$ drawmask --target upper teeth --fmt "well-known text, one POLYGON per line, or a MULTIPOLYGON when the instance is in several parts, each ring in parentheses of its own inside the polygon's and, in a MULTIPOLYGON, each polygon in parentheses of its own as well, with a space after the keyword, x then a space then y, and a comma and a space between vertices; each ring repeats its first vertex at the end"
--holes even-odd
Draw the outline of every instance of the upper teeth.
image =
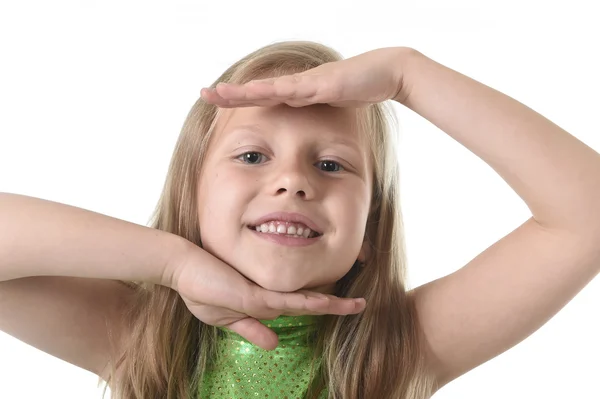
POLYGON ((292 223, 277 221, 272 221, 267 223, 263 223, 260 225, 255 226, 255 230, 263 233, 280 234, 285 234, 295 236, 302 236, 307 239, 312 233, 311 229, 304 225, 300 223, 292 223))

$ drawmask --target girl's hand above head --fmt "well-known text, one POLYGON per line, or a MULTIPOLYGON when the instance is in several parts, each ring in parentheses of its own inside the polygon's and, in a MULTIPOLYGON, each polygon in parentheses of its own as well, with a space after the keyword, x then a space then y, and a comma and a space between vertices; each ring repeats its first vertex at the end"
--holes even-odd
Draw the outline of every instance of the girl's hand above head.
POLYGON ((373 50, 344 60, 324 64, 301 73, 266 79, 254 80, 244 84, 219 83, 215 88, 203 88, 200 93, 203 99, 222 108, 229 108, 255 106, 271 106, 283 103, 293 107, 301 107, 313 104, 324 103, 338 107, 363 107, 391 99, 399 99, 405 96, 406 87, 404 87, 402 69, 399 65, 411 49, 404 47, 390 47, 373 50))
POLYGON ((206 324, 225 327, 237 333, 251 342, 265 349, 274 349, 278 342, 277 335, 258 320, 270 320, 282 315, 317 315, 330 314, 343 315, 359 313, 365 308, 365 299, 342 298, 304 290, 291 293, 285 293, 266 290, 251 282, 233 268, 191 242, 188 249, 170 268, 165 275, 163 284, 177 291, 190 311, 200 320, 206 324))

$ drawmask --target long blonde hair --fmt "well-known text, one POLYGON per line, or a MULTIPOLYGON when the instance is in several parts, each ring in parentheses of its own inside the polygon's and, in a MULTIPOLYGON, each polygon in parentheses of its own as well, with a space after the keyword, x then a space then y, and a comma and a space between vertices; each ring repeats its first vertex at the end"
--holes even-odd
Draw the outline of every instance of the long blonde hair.
MULTIPOLYGON (((367 308, 357 316, 323 316, 323 322, 315 346, 323 355, 320 377, 321 387, 313 386, 312 395, 325 384, 331 399, 391 398, 422 399, 431 397, 433 380, 425 365, 422 338, 413 297, 406 287, 406 267, 402 217, 399 200, 399 174, 395 135, 390 123, 396 120, 392 108, 387 103, 378 103, 358 111, 364 114, 363 129, 369 138, 374 174, 372 206, 365 234, 371 245, 370 255, 364 265, 355 264, 347 275, 336 284, 336 295, 344 297, 365 297, 367 308)), ((140 282, 128 282, 135 290, 135 303, 125 314, 131 333, 119 359, 110 359, 111 373, 107 383, 114 399, 194 398, 209 361, 214 356, 218 330, 201 322, 187 309, 177 292, 167 287, 140 282)), ((209 140, 220 112, 219 108, 198 99, 187 116, 173 154, 164 188, 151 221, 151 227, 181 236, 201 247, 196 196, 198 178, 209 140)), ((253 79, 302 72, 325 63, 341 60, 342 56, 334 50, 322 44, 306 41, 286 41, 268 45, 249 54, 228 68, 212 85, 222 82, 243 83, 253 79)))

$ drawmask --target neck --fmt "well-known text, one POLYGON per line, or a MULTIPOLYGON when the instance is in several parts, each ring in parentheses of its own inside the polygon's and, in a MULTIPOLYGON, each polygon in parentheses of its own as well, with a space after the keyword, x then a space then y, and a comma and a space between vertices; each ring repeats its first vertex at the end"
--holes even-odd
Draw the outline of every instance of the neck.
MULTIPOLYGON (((279 345, 275 350, 267 351, 251 343, 239 335, 223 327, 219 327, 222 333, 218 340, 217 355, 203 377, 203 381, 199 393, 201 398, 220 399, 230 398, 239 399, 254 397, 253 394, 260 393, 261 397, 278 398, 285 391, 289 397, 304 397, 313 378, 318 375, 322 356, 315 352, 313 339, 318 329, 318 322, 322 316, 305 315, 303 316, 280 316, 273 320, 260 320, 260 322, 270 328, 278 335, 279 345)), ((327 398, 327 392, 323 390, 321 398, 327 398)))

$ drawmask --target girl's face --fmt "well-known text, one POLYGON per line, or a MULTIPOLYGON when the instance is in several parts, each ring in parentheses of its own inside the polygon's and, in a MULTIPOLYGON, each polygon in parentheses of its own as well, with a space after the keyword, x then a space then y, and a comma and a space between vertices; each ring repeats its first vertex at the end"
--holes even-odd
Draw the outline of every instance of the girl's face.
POLYGON ((367 139, 357 131, 354 109, 317 105, 295 108, 283 104, 271 107, 254 107, 223 109, 203 164, 198 191, 198 210, 203 248, 232 266, 247 278, 266 289, 289 292, 304 288, 333 294, 335 282, 345 275, 357 259, 365 260, 365 229, 370 206, 372 175, 367 139))

